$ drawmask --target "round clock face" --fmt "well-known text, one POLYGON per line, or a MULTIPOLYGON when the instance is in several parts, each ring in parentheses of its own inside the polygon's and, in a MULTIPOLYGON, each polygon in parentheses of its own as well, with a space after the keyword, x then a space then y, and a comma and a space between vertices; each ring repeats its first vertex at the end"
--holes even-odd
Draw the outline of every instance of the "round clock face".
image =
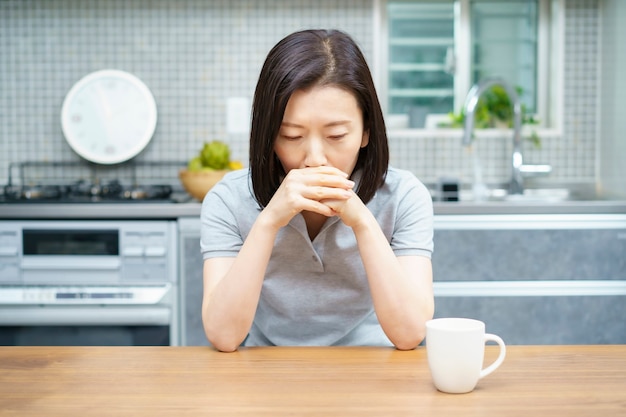
POLYGON ((156 126, 157 114, 156 103, 150 91, 143 82, 130 73, 117 70, 103 70, 89 74, 80 80, 70 89, 63 103, 61 114, 62 129, 68 143, 77 154, 90 161, 101 164, 116 164, 131 159, 143 150, 151 140, 156 126))

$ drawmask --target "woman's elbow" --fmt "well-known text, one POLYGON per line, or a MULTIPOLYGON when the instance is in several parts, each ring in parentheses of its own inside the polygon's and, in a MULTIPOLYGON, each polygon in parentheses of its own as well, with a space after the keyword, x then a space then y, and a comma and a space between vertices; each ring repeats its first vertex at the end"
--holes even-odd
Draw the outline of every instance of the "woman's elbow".
POLYGON ((231 353, 237 351, 239 344, 235 343, 228 343, 212 342, 210 339, 209 341, 214 348, 221 352, 227 353, 231 353))
POLYGON ((426 334, 426 319, 421 321, 417 322, 409 329, 405 329, 397 333, 397 337, 391 341, 398 350, 412 350, 418 347, 422 342, 425 338, 426 334))
POLYGON ((237 350, 241 343, 241 341, 237 338, 232 335, 226 335, 220 332, 213 332, 208 329, 205 329, 205 333, 208 341, 214 348, 221 352, 233 352, 237 350))
POLYGON ((419 332, 409 337, 405 337, 395 341, 393 341, 395 347, 399 350, 403 350, 403 351, 416 349, 424 339, 425 335, 423 332, 419 332))

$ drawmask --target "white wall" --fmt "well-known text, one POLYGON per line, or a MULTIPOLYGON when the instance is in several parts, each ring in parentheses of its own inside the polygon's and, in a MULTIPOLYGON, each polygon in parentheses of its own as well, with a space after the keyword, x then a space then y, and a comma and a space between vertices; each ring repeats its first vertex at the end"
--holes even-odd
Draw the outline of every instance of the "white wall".
POLYGON ((600 185, 603 192, 609 195, 622 197, 626 196, 626 77, 625 73, 626 65, 626 2, 622 0, 602 0, 601 5, 601 16, 602 22, 601 45, 602 53, 601 68, 600 123, 599 132, 600 136, 597 166, 600 185))

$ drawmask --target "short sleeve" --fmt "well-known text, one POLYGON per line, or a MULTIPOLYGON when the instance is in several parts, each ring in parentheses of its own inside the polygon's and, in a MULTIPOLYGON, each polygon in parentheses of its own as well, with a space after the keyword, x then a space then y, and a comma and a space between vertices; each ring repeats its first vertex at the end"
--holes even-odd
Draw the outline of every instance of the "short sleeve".
POLYGON ((434 248, 433 237, 433 207, 432 198, 428 190, 414 175, 411 174, 403 178, 397 189, 397 193, 399 197, 394 226, 390 244, 396 256, 417 255, 431 257, 434 248))
POLYGON ((244 240, 241 228, 241 204, 236 204, 242 200, 236 183, 230 178, 225 177, 222 181, 215 185, 203 200, 201 212, 201 240, 200 245, 203 259, 218 257, 235 257, 241 249, 244 240))

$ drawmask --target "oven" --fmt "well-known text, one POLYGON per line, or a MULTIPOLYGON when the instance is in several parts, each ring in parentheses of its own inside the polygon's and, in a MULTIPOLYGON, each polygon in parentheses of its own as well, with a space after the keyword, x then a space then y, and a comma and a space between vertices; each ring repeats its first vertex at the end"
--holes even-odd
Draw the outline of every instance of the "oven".
POLYGON ((0 345, 179 345, 177 261, 177 228, 174 220, 22 220, 0 221, 0 345))

